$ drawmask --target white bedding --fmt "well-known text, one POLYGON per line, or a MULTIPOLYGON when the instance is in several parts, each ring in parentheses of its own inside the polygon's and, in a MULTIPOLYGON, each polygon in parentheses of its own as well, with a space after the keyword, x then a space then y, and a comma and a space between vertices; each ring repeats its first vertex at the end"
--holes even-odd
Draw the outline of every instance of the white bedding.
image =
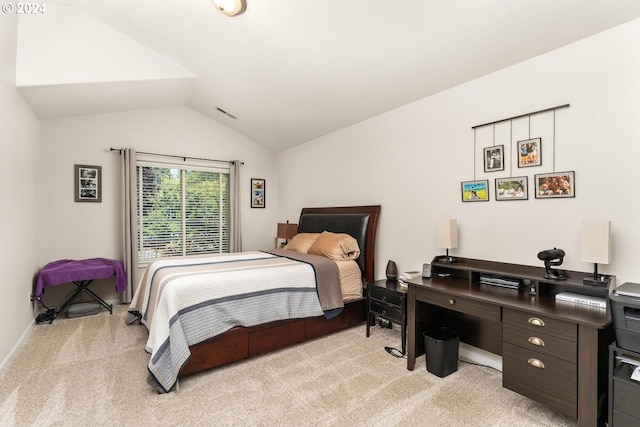
MULTIPOLYGON (((172 258, 155 261, 146 269, 128 311, 140 314, 142 323, 149 329, 149 337, 145 349, 151 356, 148 367, 151 374, 164 391, 168 391, 174 386, 180 370, 191 354, 188 347, 223 333, 236 326, 252 326, 279 320, 320 316, 325 313, 319 301, 314 269, 310 264, 262 252, 245 252, 205 257, 172 258)), ((354 261, 337 261, 338 269, 341 280, 340 291, 344 300, 351 300, 362 296, 362 285, 360 269, 354 261)))

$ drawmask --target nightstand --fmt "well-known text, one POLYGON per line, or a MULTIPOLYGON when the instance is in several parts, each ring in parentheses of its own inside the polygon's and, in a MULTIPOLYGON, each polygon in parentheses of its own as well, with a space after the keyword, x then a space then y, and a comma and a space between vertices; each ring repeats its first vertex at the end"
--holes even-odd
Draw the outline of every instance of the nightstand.
POLYGON ((367 284, 367 302, 366 325, 366 336, 369 337, 370 333, 370 325, 372 315, 380 317, 401 326, 402 354, 406 354, 406 298, 407 292, 406 288, 400 287, 397 282, 384 279, 367 284))

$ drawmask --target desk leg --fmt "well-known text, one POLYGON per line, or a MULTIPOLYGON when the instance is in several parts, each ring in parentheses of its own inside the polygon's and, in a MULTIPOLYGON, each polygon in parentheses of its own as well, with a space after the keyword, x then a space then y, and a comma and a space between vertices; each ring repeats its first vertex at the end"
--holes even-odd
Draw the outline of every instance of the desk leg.
POLYGON ((598 409, 598 330, 584 325, 579 325, 578 336, 578 426, 593 426, 597 425, 598 409))
POLYGON ((415 366, 416 352, 416 292, 415 285, 408 283, 407 302, 407 370, 413 371, 415 366))

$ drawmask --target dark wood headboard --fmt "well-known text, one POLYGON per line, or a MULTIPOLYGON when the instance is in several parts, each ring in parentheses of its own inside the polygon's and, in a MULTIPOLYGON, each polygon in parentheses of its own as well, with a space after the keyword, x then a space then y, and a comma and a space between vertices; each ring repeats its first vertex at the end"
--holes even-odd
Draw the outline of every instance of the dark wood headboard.
POLYGON ((298 225, 298 232, 317 232, 328 231, 336 233, 347 233, 354 237, 360 246, 361 254, 357 261, 367 281, 372 282, 375 278, 375 248, 377 224, 381 206, 376 204, 369 206, 326 207, 318 208, 303 208, 298 225))

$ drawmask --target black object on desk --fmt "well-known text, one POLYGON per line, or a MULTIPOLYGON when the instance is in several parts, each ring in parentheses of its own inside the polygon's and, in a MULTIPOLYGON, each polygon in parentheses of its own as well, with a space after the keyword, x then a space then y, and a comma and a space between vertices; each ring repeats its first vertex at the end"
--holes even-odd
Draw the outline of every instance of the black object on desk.
POLYGON ((366 325, 366 336, 369 337, 371 320, 372 314, 387 320, 392 323, 398 323, 401 327, 402 355, 406 355, 406 289, 399 286, 397 281, 383 279, 367 284, 367 302, 366 325))

